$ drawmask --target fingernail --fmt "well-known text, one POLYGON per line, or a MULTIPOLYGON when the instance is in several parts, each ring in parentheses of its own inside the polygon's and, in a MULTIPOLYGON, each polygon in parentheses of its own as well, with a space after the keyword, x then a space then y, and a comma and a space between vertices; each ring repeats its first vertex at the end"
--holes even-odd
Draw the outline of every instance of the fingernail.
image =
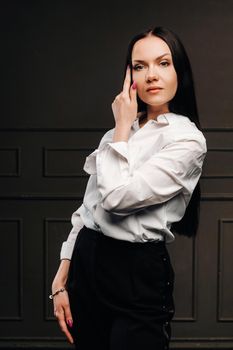
POLYGON ((71 320, 67 320, 67 322, 70 328, 72 328, 73 325, 73 321, 71 320))
POLYGON ((138 88, 137 87, 137 85, 135 81, 134 80, 132 87, 134 89, 138 88))

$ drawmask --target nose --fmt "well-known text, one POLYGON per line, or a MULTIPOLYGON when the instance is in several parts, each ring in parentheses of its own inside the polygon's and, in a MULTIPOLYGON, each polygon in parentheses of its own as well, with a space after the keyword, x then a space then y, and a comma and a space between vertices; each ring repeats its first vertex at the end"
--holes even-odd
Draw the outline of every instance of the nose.
POLYGON ((156 69, 152 67, 153 68, 148 68, 147 72, 145 77, 147 82, 150 82, 154 80, 158 80, 158 73, 156 69))

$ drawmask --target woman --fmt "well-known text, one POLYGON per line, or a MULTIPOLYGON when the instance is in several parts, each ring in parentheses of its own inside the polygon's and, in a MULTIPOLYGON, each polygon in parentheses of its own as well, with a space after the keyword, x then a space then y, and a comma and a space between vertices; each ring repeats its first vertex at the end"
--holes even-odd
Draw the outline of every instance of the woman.
POLYGON ((197 230, 200 195, 199 181, 206 152, 206 141, 200 129, 190 64, 184 48, 176 34, 163 27, 156 27, 134 37, 129 45, 123 89, 111 105, 115 120, 115 127, 104 134, 98 148, 86 158, 84 170, 90 175, 82 204, 72 215, 73 227, 67 240, 63 244, 61 252, 61 263, 52 285, 54 313, 58 320, 61 328, 71 343, 75 343, 77 349, 141 350, 144 345, 146 349, 168 349, 171 335, 170 323, 175 313, 173 296, 174 274, 166 244, 175 240, 175 233, 191 236, 195 235, 197 230))

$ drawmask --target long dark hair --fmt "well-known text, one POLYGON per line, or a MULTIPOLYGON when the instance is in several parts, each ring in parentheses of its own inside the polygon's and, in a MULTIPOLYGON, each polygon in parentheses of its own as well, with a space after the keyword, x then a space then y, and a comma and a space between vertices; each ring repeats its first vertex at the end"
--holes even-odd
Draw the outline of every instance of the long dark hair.
MULTIPOLYGON (((169 111, 178 114, 186 116, 201 130, 196 100, 192 70, 188 56, 182 43, 176 34, 169 29, 161 26, 159 26, 152 29, 149 29, 133 37, 128 46, 128 50, 126 60, 124 76, 128 65, 131 67, 131 81, 132 79, 132 52, 134 45, 137 41, 150 35, 153 35, 160 38, 165 41, 170 49, 172 56, 173 64, 177 75, 178 85, 176 93, 172 100, 169 103, 169 111)), ((200 181, 198 181, 182 219, 178 222, 173 223, 170 230, 182 235, 191 237, 196 235, 199 223, 200 202, 201 196, 200 181)), ((142 111, 146 111, 146 104, 137 95, 138 108, 138 112, 142 111)))

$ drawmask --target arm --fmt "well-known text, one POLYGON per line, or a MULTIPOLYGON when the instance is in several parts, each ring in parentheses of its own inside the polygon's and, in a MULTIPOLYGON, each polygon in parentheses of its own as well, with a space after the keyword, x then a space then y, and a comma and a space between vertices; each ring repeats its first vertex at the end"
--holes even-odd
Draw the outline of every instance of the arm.
MULTIPOLYGON (((66 336, 70 343, 73 343, 73 339, 69 330, 67 326, 72 327, 73 322, 72 320, 72 316, 69 301, 68 294, 66 291, 56 295, 53 300, 54 310, 54 315, 57 319, 59 323, 59 325, 62 331, 66 336)), ((65 286, 67 281, 68 273, 70 265, 70 260, 62 260, 61 262, 58 270, 52 284, 52 293, 54 293, 58 290, 65 286)))
MULTIPOLYGON (((106 210, 119 215, 128 215, 147 206, 158 204, 168 200, 181 192, 186 193, 192 193, 201 174, 202 166, 206 151, 206 146, 204 137, 198 134, 188 134, 181 137, 175 140, 164 148, 159 152, 153 155, 141 166, 133 171, 130 171, 130 158, 128 150, 128 143, 125 141, 109 142, 95 153, 97 180, 98 188, 102 196, 102 207, 106 210)), ((83 169, 88 172, 88 158, 83 169)))
MULTIPOLYGON (((63 243, 61 251, 61 262, 56 274, 52 283, 52 294, 61 289, 65 287, 67 282, 70 265, 70 261, 72 254, 74 245, 78 234, 83 225, 79 212, 82 206, 80 206, 72 215, 71 220, 73 227, 68 237, 67 241, 63 243)), ((54 311, 54 315, 57 319, 60 327, 62 331, 66 336, 70 343, 73 343, 73 339, 71 335, 70 330, 68 327, 72 327, 73 322, 70 307, 69 298, 66 290, 57 294, 53 299, 54 311)))
POLYGON ((66 241, 64 242, 63 242, 60 254, 60 259, 66 259, 71 260, 72 255, 75 242, 79 233, 79 232, 84 225, 84 224, 81 218, 80 213, 83 208, 83 204, 74 212, 73 213, 71 217, 72 228, 70 232, 66 241))
MULTIPOLYGON (((78 234, 80 230, 84 225, 81 219, 80 213, 83 208, 83 203, 72 215, 71 219, 73 227, 68 237, 67 241, 63 243, 61 251, 61 262, 58 270, 53 282, 52 287, 52 292, 53 294, 58 290, 65 286, 67 281, 70 264, 70 259, 71 259, 74 246, 78 234)), ((72 337, 67 327, 67 324, 72 326, 72 317, 70 309, 68 295, 66 291, 58 294, 53 298, 54 304, 54 314, 58 319, 60 326, 62 330, 66 335, 70 342, 73 343, 72 337)), ((136 91, 131 91, 131 97, 133 97, 133 102, 127 97, 128 93, 128 88, 130 81, 130 72, 128 68, 127 72, 127 76, 125 80, 124 89, 127 93, 123 100, 127 102, 126 109, 121 110, 120 117, 129 112, 130 122, 127 122, 128 127, 125 130, 125 136, 126 138, 130 130, 130 126, 135 118, 136 116, 137 105, 136 104, 136 91)), ((99 149, 103 145, 108 135, 108 131, 103 137, 100 142, 99 149)), ((92 169, 94 166, 91 161, 90 157, 89 168, 89 174, 92 174, 92 169)), ((114 108, 122 107, 122 104, 113 103, 114 108)), ((93 152, 93 153, 97 153, 98 149, 93 152)), ((122 94, 119 95, 121 101, 122 94)), ((122 128, 120 128, 120 135, 122 131, 122 128)), ((88 184, 87 186, 86 192, 88 189, 88 184)), ((122 123, 119 124, 123 125, 122 123)))

